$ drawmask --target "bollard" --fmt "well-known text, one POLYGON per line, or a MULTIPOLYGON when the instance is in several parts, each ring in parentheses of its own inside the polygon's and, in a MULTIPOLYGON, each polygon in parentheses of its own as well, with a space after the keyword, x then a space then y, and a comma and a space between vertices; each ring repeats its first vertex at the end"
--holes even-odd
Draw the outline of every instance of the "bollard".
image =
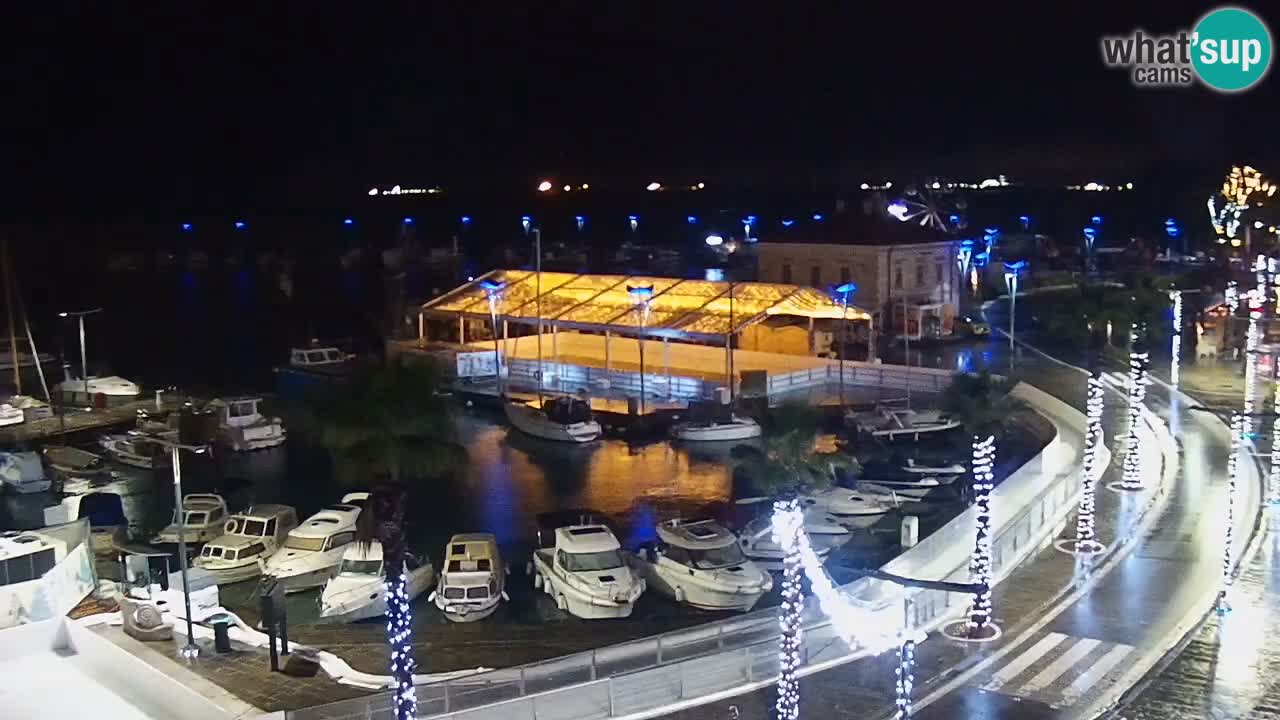
POLYGON ((232 649, 229 634, 230 620, 224 616, 213 621, 215 652, 222 654, 229 653, 232 649))

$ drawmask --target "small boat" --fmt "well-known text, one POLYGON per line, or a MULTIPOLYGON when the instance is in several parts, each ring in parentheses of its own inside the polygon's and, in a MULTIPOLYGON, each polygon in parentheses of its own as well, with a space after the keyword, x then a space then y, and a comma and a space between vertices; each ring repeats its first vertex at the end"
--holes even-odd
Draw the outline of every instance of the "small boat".
POLYGON ((232 515, 223 526, 224 533, 206 544, 193 564, 210 572, 218 584, 228 584, 258 577, 261 573, 262 563, 280 547, 289 532, 297 526, 296 510, 291 506, 265 504, 252 506, 243 512, 232 515))
POLYGON ((344 352, 335 347, 310 347, 308 348, 292 348, 290 355, 290 366, 298 369, 324 372, 343 368, 348 365, 355 356, 344 352))
POLYGON ((799 497, 801 507, 814 507, 833 517, 841 524, 851 529, 864 529, 872 526, 897 509, 897 505, 881 496, 865 494, 839 487, 834 487, 799 497))
POLYGON ((123 464, 144 469, 151 470, 161 467, 168 467, 171 463, 170 451, 163 444, 153 441, 147 434, 114 434, 105 436, 100 439, 100 444, 112 459, 123 464))
POLYGON ((25 414, 23 410, 8 403, 0 404, 0 426, 6 426, 20 424, 25 421, 25 414))
POLYGON ((90 376, 88 380, 87 393, 86 397, 86 381, 82 378, 68 378, 56 386, 56 391, 75 402, 91 402, 93 397, 100 395, 107 397, 109 401, 127 401, 138 397, 142 389, 135 383, 119 376, 95 377, 90 376))
POLYGON ((46 476, 40 455, 32 451, 23 452, 0 452, 0 482, 8 490, 22 494, 37 493, 47 491, 51 485, 50 479, 46 476))
POLYGON ((902 470, 908 473, 928 475, 961 475, 968 471, 966 467, 957 463, 938 464, 918 463, 914 458, 907 458, 904 465, 902 466, 902 470))
POLYGON ((184 496, 181 509, 175 511, 173 521, 151 539, 151 544, 171 544, 179 542, 179 534, 187 544, 204 543, 214 539, 223 533, 228 514, 226 504, 220 495, 214 494, 192 493, 184 496))
POLYGON ((633 557, 634 563, 647 586, 674 600, 700 609, 749 611, 772 586, 772 577, 745 556, 736 536, 724 526, 712 520, 683 521, 677 519, 660 523, 656 529, 659 542, 644 548, 633 557))
POLYGON ((51 445, 43 448, 42 453, 50 467, 61 472, 69 474, 77 474, 96 473, 102 468, 104 461, 101 455, 70 446, 56 445, 51 445))
MULTIPOLYGON (((38 580, 51 570, 67 556, 67 543, 50 534, 34 531, 0 530, 0 567, 7 569, 7 576, 4 583, 8 591, 18 590, 11 586, 38 580)), ((9 612, 15 612, 23 603, 15 598, 14 603, 19 607, 9 612)))
POLYGON ((280 418, 263 416, 258 409, 261 399, 256 397, 244 397, 225 400, 215 399, 207 405, 218 417, 218 433, 222 442, 236 451, 248 451, 276 447, 284 443, 286 438, 286 431, 280 418))
POLYGON ((948 417, 941 410, 915 410, 907 408, 894 408, 887 405, 881 405, 872 411, 846 414, 846 422, 853 424, 856 429, 873 437, 891 441, 898 438, 907 437, 917 441, 922 435, 950 430, 960 427, 960 422, 948 417))
MULTIPOLYGON (((586 524, 554 528, 551 545, 537 549, 533 554, 534 586, 554 598, 558 609, 581 619, 625 618, 631 615, 635 602, 644 591, 646 582, 627 565, 620 544, 610 529, 602 524, 586 524)), ((549 539, 539 532, 540 545, 549 539)))
POLYGON ((761 426, 754 419, 734 414, 728 405, 719 405, 709 409, 702 405, 695 405, 690 408, 693 417, 688 421, 673 425, 671 433, 675 440, 691 442, 739 441, 760 437, 762 433, 761 426))
MULTIPOLYGON (((745 556, 767 571, 782 571, 785 554, 779 545, 773 541, 772 518, 767 514, 750 521, 739 534, 739 544, 745 556)), ((816 555, 823 561, 836 549, 849 542, 852 537, 852 531, 833 516, 815 507, 810 507, 803 511, 804 528, 816 555)))
POLYGON ((331 578, 341 562, 347 546, 355 541, 357 520, 370 493, 360 492, 346 494, 340 503, 323 508, 288 533, 281 548, 263 563, 262 574, 275 578, 284 585, 285 592, 296 592, 322 586, 331 578))
POLYGON ((535 437, 553 441, 583 443, 594 441, 599 438, 602 432, 600 424, 593 419, 589 403, 584 400, 567 396, 554 396, 546 399, 540 408, 535 401, 525 402, 508 399, 504 403, 507 419, 519 430, 535 437))
MULTIPOLYGON (((326 582, 320 598, 320 617, 337 622, 353 622, 383 616, 387 611, 386 586, 383 576, 383 551, 380 542, 374 540, 366 546, 362 543, 350 543, 342 554, 337 574, 326 582)), ((407 599, 411 602, 429 588, 436 578, 433 565, 412 553, 406 552, 403 569, 407 599)))
POLYGON ((490 616, 506 596, 504 589, 506 570, 501 558, 495 537, 489 533, 455 534, 446 545, 443 570, 436 589, 429 598, 448 619, 455 622, 474 622, 490 616))

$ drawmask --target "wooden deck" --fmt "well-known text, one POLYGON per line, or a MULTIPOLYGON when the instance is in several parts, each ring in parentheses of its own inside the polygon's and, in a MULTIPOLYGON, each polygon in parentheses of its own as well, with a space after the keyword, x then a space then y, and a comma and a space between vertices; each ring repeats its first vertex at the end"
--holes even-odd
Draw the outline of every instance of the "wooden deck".
POLYGON ((189 399, 184 396, 171 396, 165 395, 161 404, 161 410, 157 410, 154 398, 141 399, 102 409, 87 409, 82 406, 56 406, 54 417, 26 421, 20 424, 0 428, 0 443, 8 446, 45 443, 54 440, 63 441, 72 436, 104 431, 110 428, 134 423, 140 410, 153 414, 162 415, 180 408, 189 399))

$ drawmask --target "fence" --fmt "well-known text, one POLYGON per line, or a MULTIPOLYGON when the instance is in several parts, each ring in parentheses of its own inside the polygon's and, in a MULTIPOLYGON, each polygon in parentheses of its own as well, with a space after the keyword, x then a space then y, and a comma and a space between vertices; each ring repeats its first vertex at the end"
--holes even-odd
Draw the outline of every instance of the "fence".
POLYGON ((846 362, 842 367, 839 362, 829 361, 826 365, 786 373, 771 375, 767 383, 767 393, 771 396, 805 388, 834 385, 840 382, 842 370, 845 384, 852 386, 858 385, 927 392, 943 392, 954 377, 954 372, 930 368, 914 368, 897 365, 846 362))
MULTIPOLYGON (((419 711, 422 716, 469 720, 545 720, 552 717, 623 717, 687 703, 714 693, 748 690, 775 682, 778 673, 777 610, 770 608, 723 621, 532 664, 418 686, 419 711)), ((1054 425, 1054 437, 1040 454, 1011 474, 993 493, 996 524, 993 540, 993 568, 997 578, 1003 577, 1034 549, 1043 545, 1074 507, 1079 489, 1078 456, 1083 443, 1084 415, 1040 391, 1022 384, 1014 391, 1054 425)), ((937 590, 907 590, 883 580, 863 578, 841 588, 842 594, 877 618, 867 626, 897 628, 906 625, 917 632, 928 632, 967 609, 968 598, 937 590)), ((959 579, 967 573, 973 523, 971 508, 884 567, 893 574, 934 579, 959 579)), ((801 674, 807 674, 878 651, 869 647, 848 648, 812 597, 804 612, 801 674)), ((378 720, 391 717, 389 693, 285 713, 292 720, 378 720)))

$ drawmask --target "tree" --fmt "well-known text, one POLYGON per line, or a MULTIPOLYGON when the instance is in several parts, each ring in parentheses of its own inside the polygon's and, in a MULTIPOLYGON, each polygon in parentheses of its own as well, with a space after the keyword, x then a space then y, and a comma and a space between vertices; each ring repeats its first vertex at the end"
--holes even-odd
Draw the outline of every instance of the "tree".
POLYGON ((376 539, 382 545, 384 578, 387 590, 387 628, 391 659, 391 671, 397 685, 395 707, 397 720, 415 717, 416 700, 412 677, 414 667, 410 638, 411 619, 405 589, 404 563, 406 548, 404 520, 407 497, 414 482, 444 477, 466 464, 466 452, 456 441, 456 430, 450 405, 441 391, 441 377, 428 366, 390 362, 360 365, 346 380, 319 387, 288 413, 292 430, 318 443, 328 451, 337 480, 344 485, 371 489, 371 499, 358 524, 358 540, 367 545, 376 539))
POLYGON ((778 499, 793 499, 804 491, 829 487, 834 481, 837 473, 855 473, 858 468, 856 460, 842 453, 818 453, 816 446, 819 433, 818 415, 812 407, 797 403, 789 403, 774 409, 769 424, 778 431, 764 438, 763 448, 750 445, 741 445, 732 449, 731 455, 735 462, 735 468, 747 478, 756 493, 778 499))
POLYGON ((990 495, 994 486, 993 475, 997 438, 1007 428, 1013 413, 1023 404, 1009 395, 1010 382, 997 380, 985 371, 980 374, 957 374, 944 393, 942 405, 945 412, 960 423, 972 437, 971 493, 976 510, 975 544, 970 568, 972 580, 978 587, 974 594, 968 625, 969 637, 988 638, 994 634, 990 622, 992 581, 990 495))

